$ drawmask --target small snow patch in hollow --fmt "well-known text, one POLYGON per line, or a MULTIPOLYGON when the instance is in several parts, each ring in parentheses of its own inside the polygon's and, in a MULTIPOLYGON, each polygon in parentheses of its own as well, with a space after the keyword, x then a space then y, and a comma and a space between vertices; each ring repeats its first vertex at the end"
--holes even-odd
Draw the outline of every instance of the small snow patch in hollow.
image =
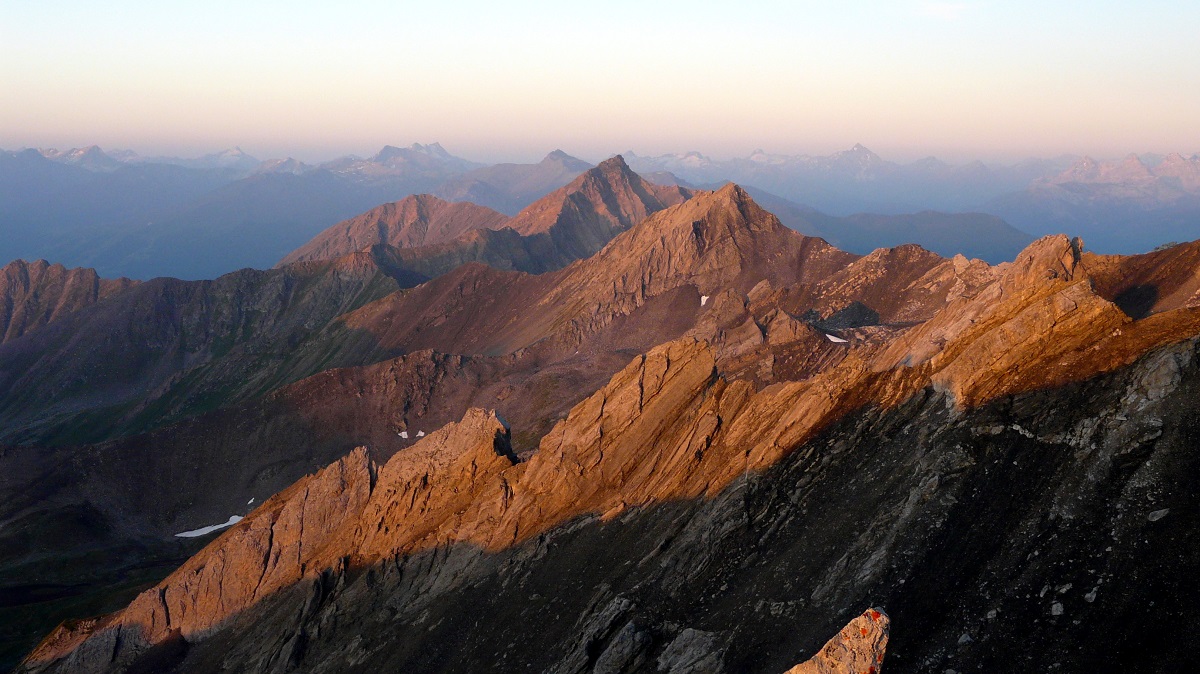
POLYGON ((251 498, 247 503, 247 505, 250 505, 254 503, 255 502, 255 498, 251 498))
POLYGON ((708 300, 710 296, 706 295, 702 295, 700 300, 700 304, 703 308, 705 305, 708 300))
POLYGON ((1153 522, 1159 521, 1166 516, 1169 512, 1169 508, 1157 510, 1150 513, 1147 517, 1148 521, 1153 522))
POLYGON ((407 431, 402 431, 397 433, 398 436, 403 439, 408 439, 408 435, 407 431))
POLYGON ((425 432, 423 431, 419 431, 416 433, 416 437, 421 437, 425 436, 425 432))
POLYGON ((846 343, 849 341, 847 340, 828 333, 825 333, 825 337, 831 342, 836 343, 846 343))
POLYGON ((222 529, 229 527, 243 520, 242 516, 232 515, 227 522, 220 524, 212 525, 198 529, 175 534, 176 537, 191 538, 202 536, 213 532, 222 529))

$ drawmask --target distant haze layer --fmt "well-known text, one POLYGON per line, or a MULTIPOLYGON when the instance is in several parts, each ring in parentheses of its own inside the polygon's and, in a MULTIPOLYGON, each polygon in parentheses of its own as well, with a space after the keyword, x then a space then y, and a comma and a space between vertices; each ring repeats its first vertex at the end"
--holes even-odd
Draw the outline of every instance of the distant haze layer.
POLYGON ((1066 152, 1113 157, 1131 151, 1196 152, 1194 121, 1200 113, 1200 59, 1195 59, 1194 27, 1200 24, 1200 4, 1171 2, 877 2, 817 3, 613 2, 582 5, 538 2, 359 3, 352 9, 312 3, 126 2, 117 7, 70 0, 9 6, 0 25, 0 78, 6 93, 0 112, 0 147, 88 145, 135 148, 143 153, 194 154, 239 144, 253 154, 319 160, 350 152, 367 154, 382 142, 435 138, 476 161, 533 160, 553 145, 596 159, 633 147, 653 153, 685 148, 734 157, 764 146, 776 151, 824 153, 860 142, 896 158, 1006 159, 1066 152))

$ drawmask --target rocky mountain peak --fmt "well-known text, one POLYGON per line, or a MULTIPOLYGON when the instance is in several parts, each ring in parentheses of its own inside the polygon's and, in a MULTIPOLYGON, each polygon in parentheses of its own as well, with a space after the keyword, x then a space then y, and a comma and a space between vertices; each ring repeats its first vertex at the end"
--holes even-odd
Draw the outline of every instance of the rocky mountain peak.
POLYGON ((631 170, 621 156, 617 155, 584 172, 567 185, 535 202, 515 216, 508 225, 523 235, 549 233, 559 248, 578 258, 586 257, 597 251, 617 234, 644 220, 648 215, 685 200, 692 193, 677 186, 661 186, 647 182, 631 170))
POLYGON ((628 165, 622 155, 618 154, 599 163, 596 168, 606 175, 610 175, 619 174, 632 181, 636 174, 628 165))
POLYGON ((332 259, 360 251, 372 246, 381 245, 409 248, 446 243, 468 232, 479 229, 497 229, 507 224, 507 217, 491 209, 468 202, 449 202, 429 194, 409 195, 400 201, 381 205, 355 217, 338 223, 327 229, 304 246, 294 251, 281 261, 280 266, 306 260, 332 259))
POLYGON ((411 151, 424 154, 441 159, 453 159, 453 156, 448 152, 437 142, 426 144, 414 143, 407 148, 411 151))
POLYGON ((547 154, 541 161, 540 164, 562 166, 569 169, 582 171, 591 167, 591 165, 571 155, 560 149, 555 149, 547 154))
POLYGON ((301 175, 312 170, 313 167, 291 157, 282 158, 267 160, 261 163, 255 170, 255 174, 282 174, 301 175))
POLYGON ((750 232, 779 231, 784 227, 774 215, 761 208, 740 185, 729 183, 712 192, 698 194, 668 221, 665 217, 655 220, 656 225, 680 226, 687 219, 691 219, 690 230, 701 247, 708 247, 723 239, 740 241, 750 232))
POLYGON ((1082 280, 1087 274, 1081 263, 1083 244, 1081 239, 1060 234, 1042 237, 1030 244, 1011 262, 1003 263, 995 268, 999 276, 1000 286, 1007 292, 1038 292, 1055 284, 1070 283, 1082 280))
POLYGON ((386 163, 392 160, 403 156, 405 149, 390 145, 384 145, 378 152, 368 160, 376 163, 386 163))
POLYGON ((841 269, 856 257, 836 250, 819 239, 808 238, 786 228, 775 217, 758 206, 743 188, 731 183, 714 192, 700 192, 688 200, 654 214, 618 236, 593 257, 573 265, 549 302, 569 304, 566 297, 587 298, 600 315, 606 312, 626 313, 656 295, 687 284, 694 285, 702 295, 716 295, 726 290, 745 292, 764 279, 781 286, 804 280, 812 281, 841 269))
POLYGON ((72 148, 66 151, 60 151, 56 149, 43 149, 37 150, 41 155, 50 160, 80 167, 87 170, 105 172, 114 170, 123 164, 105 152, 98 145, 91 145, 86 147, 72 148))
POLYGON ((853 159, 859 162, 864 166, 877 164, 883 162, 882 158, 870 149, 860 143, 856 143, 853 147, 847 150, 836 153, 834 157, 840 159, 853 159))

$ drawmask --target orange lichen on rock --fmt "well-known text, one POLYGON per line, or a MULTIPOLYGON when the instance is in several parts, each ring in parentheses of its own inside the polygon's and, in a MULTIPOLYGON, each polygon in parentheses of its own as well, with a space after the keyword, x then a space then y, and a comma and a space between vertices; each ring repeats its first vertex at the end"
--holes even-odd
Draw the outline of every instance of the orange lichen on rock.
POLYGON ((890 629, 890 621, 882 611, 873 608, 857 617, 826 643, 813 658, 788 670, 785 674, 873 674, 878 672, 886 651, 890 629))

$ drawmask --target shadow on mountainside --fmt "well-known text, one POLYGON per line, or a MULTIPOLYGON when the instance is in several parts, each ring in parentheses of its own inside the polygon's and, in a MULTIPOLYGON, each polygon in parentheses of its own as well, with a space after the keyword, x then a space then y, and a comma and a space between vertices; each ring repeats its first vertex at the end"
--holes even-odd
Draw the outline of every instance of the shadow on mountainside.
POLYGON ((890 672, 975 671, 1155 672, 1186 667, 1193 650, 1178 634, 1200 597, 1200 550, 1190 543, 1200 510, 1189 487, 1200 472, 1200 459, 1191 450, 1200 433, 1192 402, 1200 392, 1200 372, 1194 341, 1152 352, 1130 367, 1059 388, 1020 394, 956 411, 943 394, 927 389, 895 408, 864 407, 850 413, 761 472, 748 472, 710 498, 667 501, 600 517, 589 513, 558 524, 514 547, 486 551, 465 542, 423 548, 362 567, 346 560, 268 596, 192 644, 176 640, 147 654, 162 671, 212 671, 228 665, 247 671, 336 666, 346 671, 592 671, 604 664, 649 669, 686 630, 704 632, 730 671, 781 671, 807 658, 851 617, 872 604, 887 609, 893 624, 886 666, 890 672), (1164 368, 1179 374, 1170 390, 1146 393, 1145 383, 1161 381, 1164 368))

